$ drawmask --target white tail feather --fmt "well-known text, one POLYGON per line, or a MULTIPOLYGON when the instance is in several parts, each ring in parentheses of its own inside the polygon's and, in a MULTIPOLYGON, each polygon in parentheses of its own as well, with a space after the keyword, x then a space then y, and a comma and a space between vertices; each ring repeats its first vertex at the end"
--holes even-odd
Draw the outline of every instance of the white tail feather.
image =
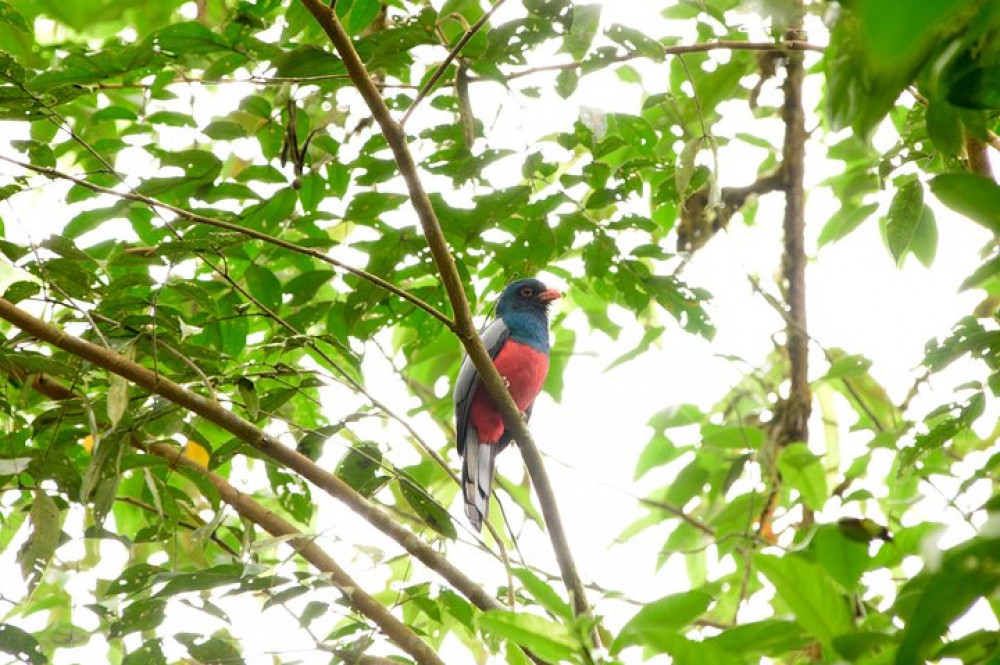
POLYGON ((489 501, 491 496, 496 453, 499 446, 495 445, 480 444, 475 428, 470 428, 467 433, 464 452, 462 479, 466 514, 476 531, 480 530, 483 522, 488 516, 489 501))

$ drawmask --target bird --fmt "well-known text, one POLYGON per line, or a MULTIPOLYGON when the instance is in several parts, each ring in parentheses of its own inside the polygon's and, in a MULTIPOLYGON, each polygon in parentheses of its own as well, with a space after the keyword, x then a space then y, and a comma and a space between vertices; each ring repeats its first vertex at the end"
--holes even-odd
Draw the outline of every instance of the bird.
MULTIPOLYGON (((541 389, 549 370, 549 349, 548 310, 552 302, 562 296, 558 290, 546 287, 539 279, 530 278, 513 281, 503 290, 496 308, 497 316, 481 333, 482 340, 500 374, 504 378, 514 402, 527 421, 530 417, 534 401, 541 389)), ((487 517, 492 488, 496 455, 508 445, 511 439, 499 411, 480 380, 480 374, 466 354, 456 378, 453 397, 456 416, 457 451, 462 457, 461 481, 466 514, 477 533, 487 517)))

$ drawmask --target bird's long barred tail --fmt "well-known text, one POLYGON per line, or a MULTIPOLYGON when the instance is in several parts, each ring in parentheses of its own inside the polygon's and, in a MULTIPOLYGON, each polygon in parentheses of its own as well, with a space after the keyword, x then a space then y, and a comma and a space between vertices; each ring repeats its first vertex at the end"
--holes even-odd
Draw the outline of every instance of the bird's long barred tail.
POLYGON ((462 473, 462 483, 465 500, 465 508, 467 516, 477 532, 481 529, 482 523, 487 517, 490 497, 492 492, 495 459, 499 445, 480 444, 478 437, 474 429, 469 430, 465 446, 462 473))

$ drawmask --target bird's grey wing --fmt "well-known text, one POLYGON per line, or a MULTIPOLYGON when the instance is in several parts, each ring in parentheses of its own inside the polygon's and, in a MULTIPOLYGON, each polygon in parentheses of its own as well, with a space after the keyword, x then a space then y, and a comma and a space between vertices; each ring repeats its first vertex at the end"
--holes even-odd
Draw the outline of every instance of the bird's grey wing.
MULTIPOLYGON (((463 360, 455 382, 453 395, 456 417, 456 443, 459 454, 463 454, 467 435, 468 421, 472 400, 479 383, 479 374, 470 358, 466 355, 463 360)), ((491 358, 495 357, 511 334, 502 319, 495 319, 481 334, 481 338, 491 358)))

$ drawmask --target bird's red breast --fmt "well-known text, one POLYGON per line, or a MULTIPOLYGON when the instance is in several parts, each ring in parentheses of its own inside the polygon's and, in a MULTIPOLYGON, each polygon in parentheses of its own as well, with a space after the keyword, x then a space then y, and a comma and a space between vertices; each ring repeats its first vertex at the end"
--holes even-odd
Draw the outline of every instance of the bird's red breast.
MULTIPOLYGON (((540 391, 546 377, 549 365, 548 354, 513 340, 508 340, 493 361, 500 374, 507 380, 509 390, 518 408, 523 412, 531 405, 540 391)), ((470 423, 476 428, 481 443, 494 444, 498 442, 505 430, 501 417, 483 386, 476 390, 470 410, 470 423)))

